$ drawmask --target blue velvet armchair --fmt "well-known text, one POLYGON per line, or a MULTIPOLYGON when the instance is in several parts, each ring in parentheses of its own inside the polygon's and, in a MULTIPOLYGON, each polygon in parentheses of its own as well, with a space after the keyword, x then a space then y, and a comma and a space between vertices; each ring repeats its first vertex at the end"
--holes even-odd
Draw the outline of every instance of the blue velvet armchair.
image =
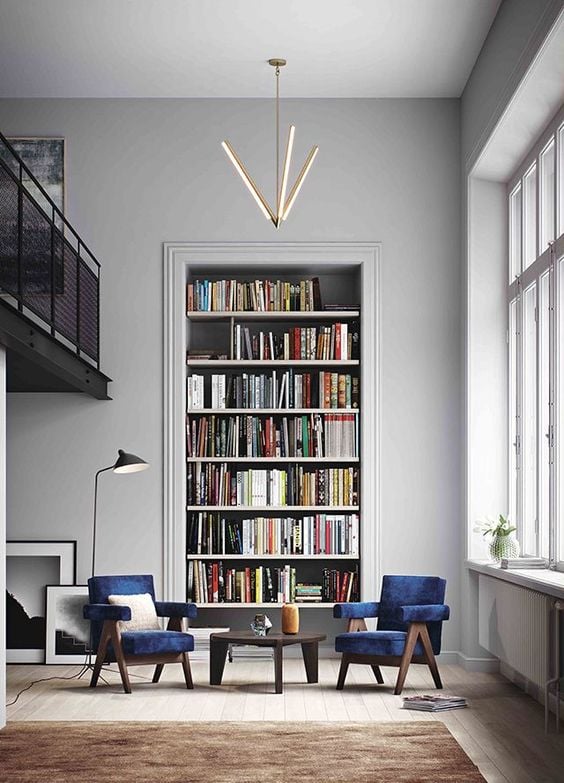
POLYGON ((185 631, 185 620, 197 617, 197 606, 190 603, 164 602, 155 601, 153 577, 149 575, 123 576, 114 575, 91 577, 88 582, 90 604, 84 606, 84 617, 91 622, 92 649, 98 649, 90 686, 96 687, 103 662, 117 662, 125 692, 132 693, 127 667, 131 665, 156 664, 153 682, 158 683, 165 663, 181 663, 187 688, 192 689, 193 684, 188 653, 194 649, 194 637, 185 631), (121 631, 119 622, 131 620, 130 606, 110 604, 107 597, 111 595, 136 595, 146 593, 152 597, 157 617, 169 617, 167 630, 147 630, 121 631))
POLYGON ((442 622, 449 619, 450 609, 444 603, 446 581, 438 577, 386 575, 383 579, 380 601, 337 604, 334 608, 334 617, 348 619, 347 632, 336 635, 335 650, 342 654, 337 690, 343 689, 349 665, 355 663, 371 665, 378 684, 384 683, 379 666, 398 666, 399 670, 394 692, 397 696, 401 693, 410 663, 426 664, 429 668, 436 687, 440 689, 442 685, 435 656, 440 653, 442 622), (368 631, 365 618, 378 618, 377 631, 368 631))

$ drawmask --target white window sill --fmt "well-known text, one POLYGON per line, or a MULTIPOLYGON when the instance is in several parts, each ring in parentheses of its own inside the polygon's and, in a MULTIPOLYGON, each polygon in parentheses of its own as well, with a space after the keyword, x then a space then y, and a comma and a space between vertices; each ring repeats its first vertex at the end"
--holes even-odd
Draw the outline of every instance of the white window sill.
POLYGON ((468 559, 465 566, 470 570, 531 589, 564 600, 564 573, 548 569, 503 569, 490 561, 468 559))

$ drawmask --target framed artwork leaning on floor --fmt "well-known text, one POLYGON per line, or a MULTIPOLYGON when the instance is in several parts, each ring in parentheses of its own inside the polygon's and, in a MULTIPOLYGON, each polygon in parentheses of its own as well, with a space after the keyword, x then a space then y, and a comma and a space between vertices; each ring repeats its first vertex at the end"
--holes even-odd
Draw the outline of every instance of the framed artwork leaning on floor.
POLYGON ((7 541, 6 548, 6 631, 7 663, 43 663, 45 656, 45 594, 47 584, 73 585, 76 579, 76 541, 7 541))
POLYGON ((83 617, 83 606, 88 603, 88 587, 84 585, 47 585, 46 590, 46 615, 45 664, 81 664, 85 662, 90 650, 90 622, 83 617))

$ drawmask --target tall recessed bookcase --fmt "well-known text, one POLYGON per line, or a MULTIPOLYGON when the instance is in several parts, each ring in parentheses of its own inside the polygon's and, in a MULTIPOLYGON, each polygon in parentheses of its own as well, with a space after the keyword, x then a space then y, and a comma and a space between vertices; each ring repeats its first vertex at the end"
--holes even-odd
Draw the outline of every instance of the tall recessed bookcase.
POLYGON ((323 585, 322 601, 299 602, 303 609, 323 611, 333 606, 338 571, 341 592, 345 573, 356 574, 356 598, 374 598, 379 578, 379 398, 378 375, 379 341, 379 246, 363 244, 170 244, 165 245, 165 346, 164 565, 165 594, 173 600, 196 600, 209 624, 221 622, 237 627, 233 611, 275 611, 285 599, 301 598, 294 585, 323 585), (256 281, 271 281, 296 286, 294 303, 277 304, 281 295, 258 287, 256 281), (248 284, 246 308, 217 281, 248 284), (335 335, 353 335, 360 336, 360 349, 352 348, 352 339, 337 348, 335 335), (300 281, 320 281, 313 298, 313 284, 298 293, 300 281), (320 329, 326 329, 326 352, 320 357, 320 329), (342 389, 328 388, 340 380, 342 389), (203 579, 209 589, 204 601, 203 579))

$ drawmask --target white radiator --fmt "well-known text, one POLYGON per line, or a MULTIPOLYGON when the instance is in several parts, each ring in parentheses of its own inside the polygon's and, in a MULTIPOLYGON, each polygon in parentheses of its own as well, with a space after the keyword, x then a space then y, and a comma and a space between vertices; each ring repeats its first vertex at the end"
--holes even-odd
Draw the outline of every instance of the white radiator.
POLYGON ((546 595, 491 577, 479 575, 479 643, 486 649, 524 677, 542 688, 548 678, 549 621, 550 600, 546 595))

